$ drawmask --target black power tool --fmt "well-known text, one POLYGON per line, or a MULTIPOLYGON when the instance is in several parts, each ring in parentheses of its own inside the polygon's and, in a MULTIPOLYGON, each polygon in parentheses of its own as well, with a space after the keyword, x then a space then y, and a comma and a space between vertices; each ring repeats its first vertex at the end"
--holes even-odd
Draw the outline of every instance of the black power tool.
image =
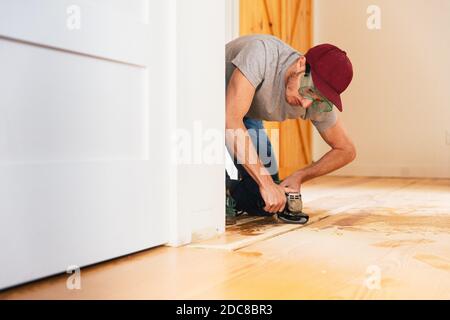
POLYGON ((306 224, 309 220, 309 216, 302 212, 303 207, 302 198, 300 193, 287 193, 287 203, 284 212, 278 214, 279 219, 286 223, 293 224, 306 224))
MULTIPOLYGON (((227 193, 234 201, 235 205, 232 211, 245 212, 251 216, 260 216, 265 217, 272 216, 272 214, 264 211, 265 204, 260 193, 258 185, 250 178, 246 178, 248 179, 236 180, 227 179, 227 193)), ((302 198, 300 193, 286 193, 287 201, 286 206, 283 212, 277 215, 279 219, 286 223, 293 224, 306 224, 309 220, 309 216, 302 212, 303 207, 302 202, 302 198)))
MULTIPOLYGON (((302 212, 303 207, 302 198, 300 193, 286 193, 287 200, 286 202, 286 206, 283 212, 277 214, 278 219, 286 223, 291 224, 298 224, 302 225, 306 224, 309 220, 309 216, 302 212)), ((264 209, 265 204, 261 197, 259 203, 259 207, 264 209)))

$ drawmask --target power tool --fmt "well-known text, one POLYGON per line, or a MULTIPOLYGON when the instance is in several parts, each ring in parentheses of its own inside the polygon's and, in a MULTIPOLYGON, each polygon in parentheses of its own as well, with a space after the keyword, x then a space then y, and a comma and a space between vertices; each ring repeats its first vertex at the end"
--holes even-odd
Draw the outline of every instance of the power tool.
MULTIPOLYGON (((254 180, 250 178, 239 180, 232 180, 227 177, 227 199, 232 200, 231 202, 227 201, 227 215, 235 215, 239 212, 245 212, 251 216, 255 216, 268 217, 274 215, 264 211, 265 204, 259 191, 259 187, 254 180), (228 203, 233 204, 231 207, 228 203)), ((302 212, 303 207, 301 193, 286 193, 286 206, 283 212, 278 214, 277 217, 283 222, 291 224, 306 224, 309 220, 309 216, 302 212)))
MULTIPOLYGON (((300 225, 306 224, 309 220, 309 216, 302 212, 303 208, 302 198, 300 193, 286 193, 286 197, 287 199, 285 208, 283 212, 277 214, 278 219, 286 223, 291 224, 302 224, 300 225)), ((259 203, 259 207, 264 209, 265 204, 261 197, 259 203)))
POLYGON ((286 195, 287 199, 287 203, 284 212, 278 214, 279 219, 286 223, 293 224, 306 224, 309 220, 309 216, 302 212, 303 208, 302 198, 300 193, 287 193, 286 195))

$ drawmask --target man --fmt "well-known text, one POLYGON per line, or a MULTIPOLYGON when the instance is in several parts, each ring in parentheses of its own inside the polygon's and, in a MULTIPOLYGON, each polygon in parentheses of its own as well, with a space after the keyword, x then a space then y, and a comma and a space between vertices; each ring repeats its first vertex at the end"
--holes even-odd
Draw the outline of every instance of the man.
POLYGON ((241 37, 227 44, 226 49, 226 127, 227 131, 226 140, 227 147, 236 164, 241 177, 240 182, 227 185, 228 192, 237 200, 237 208, 258 215, 282 213, 286 206, 286 192, 300 192, 302 183, 336 170, 346 165, 355 159, 355 148, 333 106, 342 111, 341 93, 349 86, 353 76, 352 65, 345 52, 334 46, 325 44, 313 48, 304 56, 277 38, 269 35, 254 35, 241 37), (323 138, 332 149, 319 160, 305 168, 299 170, 277 185, 277 171, 273 169, 275 161, 270 143, 264 133, 262 121, 281 121, 298 118, 310 119, 323 138), (254 143, 246 144, 246 139, 250 139, 254 143))

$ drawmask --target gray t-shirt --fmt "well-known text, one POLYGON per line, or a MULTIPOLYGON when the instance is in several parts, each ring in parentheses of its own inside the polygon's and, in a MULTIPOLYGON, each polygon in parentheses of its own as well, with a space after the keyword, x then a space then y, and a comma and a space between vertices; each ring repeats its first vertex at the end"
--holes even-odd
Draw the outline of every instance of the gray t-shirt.
POLYGON ((244 36, 230 42, 226 46, 226 85, 228 86, 229 81, 234 70, 238 68, 256 89, 255 95, 246 117, 254 119, 270 121, 283 121, 287 119, 310 119, 317 129, 321 132, 333 126, 337 120, 337 116, 335 110, 327 113, 320 113, 311 108, 305 109, 301 107, 290 105, 285 98, 285 75, 287 70, 301 55, 301 54, 274 36, 266 35, 253 35, 249 36, 244 36))

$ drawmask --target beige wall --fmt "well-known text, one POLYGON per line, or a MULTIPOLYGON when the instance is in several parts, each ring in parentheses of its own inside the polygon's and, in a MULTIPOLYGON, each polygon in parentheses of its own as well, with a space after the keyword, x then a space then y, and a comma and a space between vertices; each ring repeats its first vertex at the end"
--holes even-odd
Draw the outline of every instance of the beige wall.
MULTIPOLYGON (((349 92, 344 95, 345 112, 341 115, 358 148, 358 159, 351 165, 336 173, 343 175, 450 177, 450 35, 450 0, 338 0, 315 0, 314 15, 314 44, 327 42, 334 43, 347 51, 354 64, 355 76, 349 92), (381 8, 381 30, 369 30, 365 24, 368 18, 367 7, 374 4, 381 8)), ((316 134, 314 141, 314 156, 316 160, 328 149, 316 134)))

